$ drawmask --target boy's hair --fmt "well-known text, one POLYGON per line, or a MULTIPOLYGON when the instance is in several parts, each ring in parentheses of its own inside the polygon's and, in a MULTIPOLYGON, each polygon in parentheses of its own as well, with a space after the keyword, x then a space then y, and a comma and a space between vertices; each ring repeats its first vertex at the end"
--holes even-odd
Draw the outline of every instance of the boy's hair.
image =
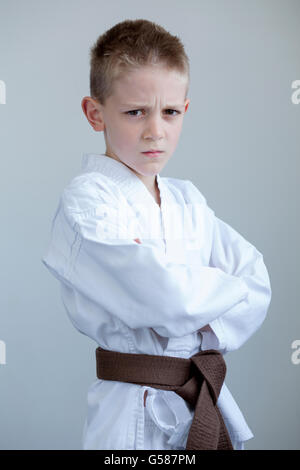
POLYGON ((91 97, 97 100, 100 104, 105 105, 106 99, 112 95, 114 80, 121 77, 123 73, 143 66, 152 65, 162 65, 171 70, 175 70, 187 77, 186 98, 188 92, 190 79, 189 60, 185 52, 183 44, 177 36, 172 35, 161 26, 153 22, 143 19, 138 19, 134 20, 126 20, 115 25, 99 37, 90 50, 90 91, 91 97))

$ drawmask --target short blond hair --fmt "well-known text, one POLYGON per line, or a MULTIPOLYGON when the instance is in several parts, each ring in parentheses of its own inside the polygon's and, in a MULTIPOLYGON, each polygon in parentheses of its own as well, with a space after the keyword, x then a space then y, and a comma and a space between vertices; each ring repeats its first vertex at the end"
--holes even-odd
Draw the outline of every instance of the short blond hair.
POLYGON ((125 73, 133 69, 149 65, 162 65, 171 70, 175 70, 187 78, 186 99, 189 87, 190 79, 189 59, 185 52, 184 47, 179 37, 171 34, 161 26, 153 22, 143 19, 137 19, 135 20, 126 20, 115 25, 104 33, 100 35, 90 50, 90 91, 91 97, 97 100, 100 104, 104 105, 108 97, 112 95, 114 80, 121 77, 125 73))

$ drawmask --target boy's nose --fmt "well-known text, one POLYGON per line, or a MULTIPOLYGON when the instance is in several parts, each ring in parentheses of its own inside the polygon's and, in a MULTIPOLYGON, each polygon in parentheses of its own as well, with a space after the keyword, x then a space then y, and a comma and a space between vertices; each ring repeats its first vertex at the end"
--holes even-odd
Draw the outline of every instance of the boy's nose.
POLYGON ((161 118, 156 119, 152 118, 151 120, 150 118, 146 129, 144 134, 144 138, 148 138, 150 137, 155 140, 160 139, 163 137, 162 125, 161 118))

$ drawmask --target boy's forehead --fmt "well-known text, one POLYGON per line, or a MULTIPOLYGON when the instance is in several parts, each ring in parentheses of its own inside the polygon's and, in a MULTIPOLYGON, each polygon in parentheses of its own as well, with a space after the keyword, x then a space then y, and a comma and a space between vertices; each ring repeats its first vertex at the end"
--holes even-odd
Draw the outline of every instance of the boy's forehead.
POLYGON ((188 78, 176 71, 167 71, 160 74, 155 74, 150 71, 142 69, 135 72, 131 71, 116 79, 114 85, 114 99, 122 105, 141 104, 145 104, 151 98, 151 94, 156 95, 158 93, 166 100, 178 105, 180 104, 180 100, 179 96, 182 95, 184 102, 187 80, 188 78))

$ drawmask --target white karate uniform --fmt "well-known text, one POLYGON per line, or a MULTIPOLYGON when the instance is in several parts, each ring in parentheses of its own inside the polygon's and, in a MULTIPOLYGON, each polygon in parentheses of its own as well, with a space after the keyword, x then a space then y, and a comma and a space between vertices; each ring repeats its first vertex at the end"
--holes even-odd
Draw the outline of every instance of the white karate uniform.
MULTIPOLYGON (((217 217, 199 190, 188 180, 157 176, 161 200, 161 208, 142 181, 126 165, 103 154, 84 154, 80 173, 72 179, 63 191, 52 223, 50 244, 42 261, 52 274, 60 281, 62 300, 69 318, 78 331, 91 338, 102 348, 119 352, 171 356, 188 358, 201 350, 216 349, 225 354, 238 348, 254 334, 264 321, 271 299, 270 280, 261 253, 236 231, 217 217)), ((95 379, 88 390, 87 413, 82 436, 82 449, 149 449, 153 450, 184 449, 193 416, 192 406, 174 392, 117 381, 95 379), (147 389, 149 393, 144 408, 144 394, 147 389)), ((239 408, 224 382, 217 402, 235 449, 244 449, 244 442, 254 437, 239 408)))

